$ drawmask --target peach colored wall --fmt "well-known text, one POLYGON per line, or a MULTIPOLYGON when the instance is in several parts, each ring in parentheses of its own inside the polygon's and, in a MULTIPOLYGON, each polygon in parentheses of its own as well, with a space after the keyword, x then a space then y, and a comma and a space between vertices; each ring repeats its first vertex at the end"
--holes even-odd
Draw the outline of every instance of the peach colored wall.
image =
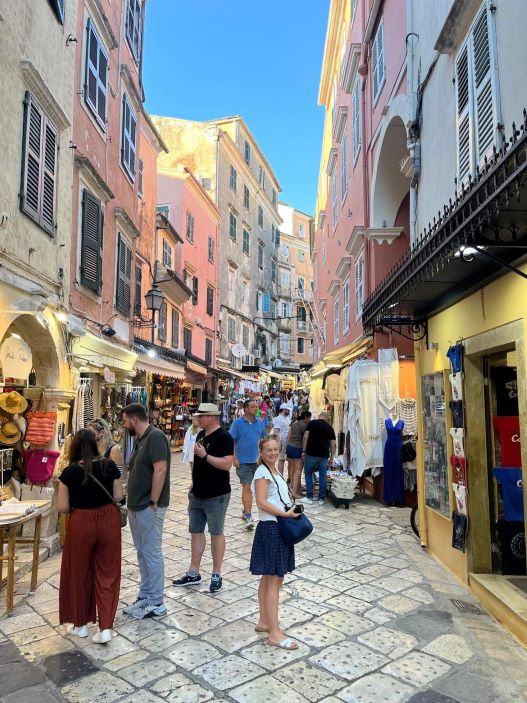
MULTIPOLYGON (((86 24, 89 13, 86 5, 82 1, 78 6, 75 82, 75 97, 73 127, 73 140, 76 145, 75 155, 87 157, 115 196, 105 205, 104 222, 103 268, 103 283, 100 297, 80 286, 80 259, 79 248, 81 212, 79 186, 79 170, 74 166, 72 196, 73 200, 72 223, 71 272, 72 281, 70 299, 74 311, 103 324, 110 321, 114 328, 117 228, 114 212, 116 207, 123 208, 137 227, 139 224, 139 204, 137 194, 137 172, 135 183, 131 183, 121 166, 121 115, 123 94, 125 90, 121 72, 121 65, 127 66, 131 74, 135 88, 140 93, 138 66, 133 59, 122 29, 127 0, 118 0, 112 4, 104 3, 104 9, 112 30, 120 45, 119 49, 106 48, 109 56, 108 97, 106 135, 97 125, 84 101, 83 90, 87 39, 86 24), (111 90, 118 92, 115 98, 111 90)), ((119 313, 117 317, 123 323, 117 334, 128 341, 130 335, 126 331, 127 318, 119 313)), ((140 150, 141 113, 135 109, 137 121, 137 156, 140 150)), ((136 155, 136 171, 139 160, 136 155)))

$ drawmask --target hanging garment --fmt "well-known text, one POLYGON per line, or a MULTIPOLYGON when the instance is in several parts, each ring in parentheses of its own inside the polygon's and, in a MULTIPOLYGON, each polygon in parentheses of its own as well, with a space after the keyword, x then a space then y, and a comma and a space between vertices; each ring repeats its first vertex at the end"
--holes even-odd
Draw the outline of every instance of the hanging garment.
POLYGON ((379 402, 381 406, 380 413, 381 417, 384 417, 395 410, 399 397, 399 366, 397 349, 394 348, 390 349, 378 349, 379 393, 379 402))
POLYGON ((464 428, 463 405, 463 401, 450 401, 449 404, 452 416, 452 423, 454 428, 464 428))
POLYGON ((463 372, 448 375, 451 385, 452 393, 452 397, 454 401, 458 401, 463 400, 463 372))
POLYGON ((501 449, 501 466, 518 468, 522 467, 521 452, 520 433, 519 416, 511 417, 493 417, 493 425, 495 430, 499 437, 499 441, 501 449))
POLYGON ((491 380, 493 380, 496 393, 496 416, 519 416, 517 382, 517 371, 515 367, 493 367, 490 371, 491 380))
POLYGON ((452 478, 454 483, 460 484, 465 486, 467 485, 466 466, 466 462, 465 458, 457 456, 451 456, 450 461, 452 468, 452 478))
POLYGON ((510 575, 526 575, 526 569, 525 525, 523 521, 517 521, 509 522, 500 520, 496 525, 496 531, 498 535, 501 549, 501 570, 503 574, 510 575))
POLYGON ((405 435, 416 437, 418 433, 417 422, 417 403, 415 399, 411 398, 403 398, 397 404, 396 409, 396 413, 404 422, 404 429, 405 435))
POLYGON ((361 476, 366 469, 372 469, 372 475, 378 475, 383 464, 383 451, 381 433, 379 425, 378 382, 378 364, 370 360, 361 360, 353 364, 350 368, 348 383, 348 394, 350 398, 350 410, 348 416, 348 424, 352 441, 351 458, 351 466, 354 476, 361 476))
POLYGON ((452 547, 465 553, 466 540, 468 521, 466 515, 460 515, 457 511, 453 511, 453 524, 452 547))
POLYGON ((464 428, 450 428, 449 432, 453 439, 453 449, 455 457, 464 457, 464 428))
POLYGON ((454 374, 458 373, 462 371, 462 345, 463 344, 459 343, 450 347, 446 354, 450 361, 452 373, 454 374))
POLYGON ((394 426, 392 419, 388 418, 385 422, 387 437, 384 449, 383 478, 383 499, 385 504, 390 505, 400 504, 404 502, 404 476, 402 462, 402 435, 404 426, 404 422, 399 418, 394 426))
POLYGON ((466 493, 466 487, 461 484, 453 483, 452 487, 456 503, 456 509, 458 514, 467 516, 466 493))
POLYGON ((523 487, 522 470, 518 468, 494 468, 493 475, 501 486, 502 490, 504 515, 505 521, 524 521, 523 487))

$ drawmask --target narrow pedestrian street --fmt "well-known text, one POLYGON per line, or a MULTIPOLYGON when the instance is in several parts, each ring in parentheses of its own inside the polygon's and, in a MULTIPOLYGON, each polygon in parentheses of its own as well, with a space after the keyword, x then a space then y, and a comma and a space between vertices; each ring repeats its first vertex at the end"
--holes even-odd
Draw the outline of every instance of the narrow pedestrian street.
MULTIPOLYGON (((205 554, 200 588, 176 589, 170 583, 188 567, 189 549, 186 514, 186 495, 189 473, 175 454, 172 476, 172 502, 165 525, 166 591, 167 617, 139 621, 119 613, 115 628, 117 635, 107 646, 68 637, 58 622, 59 553, 41 566, 38 591, 27 598, 28 581, 18 582, 14 616, 0 618, 0 685, 2 703, 49 703, 53 701, 112 703, 196 703, 204 701, 237 701, 241 703, 287 702, 411 703, 524 703, 527 684, 527 652, 478 605, 476 600, 420 547, 409 527, 408 510, 386 509, 368 498, 358 498, 348 510, 327 505, 308 509, 316 527, 311 537, 297 548, 297 571, 286 579, 281 608, 282 624, 302 644, 297 651, 280 651, 265 644, 265 636, 255 632, 257 579, 247 571, 253 533, 243 530, 240 519, 240 493, 235 476, 226 529, 228 539, 223 589, 213 596, 207 591, 211 559, 205 554)), ((138 569, 128 529, 124 535, 121 603, 130 603, 137 596, 138 569)))

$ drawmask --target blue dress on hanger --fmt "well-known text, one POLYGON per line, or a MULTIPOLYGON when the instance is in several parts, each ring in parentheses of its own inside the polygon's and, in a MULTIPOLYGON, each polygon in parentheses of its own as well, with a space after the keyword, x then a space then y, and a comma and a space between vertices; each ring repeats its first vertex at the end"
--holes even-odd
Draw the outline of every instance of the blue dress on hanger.
POLYGON ((404 426, 404 421, 400 418, 395 425, 390 417, 385 420, 385 425, 387 433, 387 438, 384 449, 383 490, 383 499, 385 504, 390 505, 400 504, 404 503, 404 480, 402 456, 402 433, 404 426))

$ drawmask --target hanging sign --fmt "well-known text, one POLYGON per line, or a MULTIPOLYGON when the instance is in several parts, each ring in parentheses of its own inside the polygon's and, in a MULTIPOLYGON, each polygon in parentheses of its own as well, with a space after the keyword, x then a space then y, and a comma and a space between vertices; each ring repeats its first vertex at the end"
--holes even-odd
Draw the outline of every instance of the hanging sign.
POLYGON ((0 362, 2 366, 4 379, 8 378, 27 379, 30 372, 33 366, 32 353, 30 348, 25 341, 17 337, 9 336, 2 344, 0 348, 0 362))
POLYGON ((107 366, 103 370, 103 377, 105 381, 106 382, 111 384, 115 383, 115 372, 111 371, 107 366))

